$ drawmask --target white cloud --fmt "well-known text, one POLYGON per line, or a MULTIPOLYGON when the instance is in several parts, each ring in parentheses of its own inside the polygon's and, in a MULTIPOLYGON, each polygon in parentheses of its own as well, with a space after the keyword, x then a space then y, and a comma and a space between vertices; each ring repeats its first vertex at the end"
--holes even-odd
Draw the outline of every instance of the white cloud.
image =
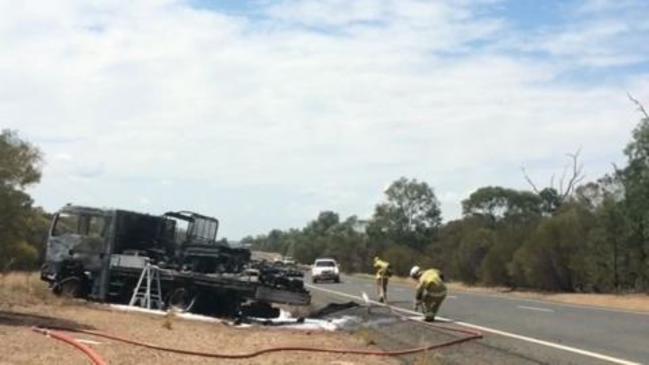
POLYGON ((541 52, 555 58, 565 66, 588 67, 626 66, 649 62, 649 46, 646 41, 649 25, 645 15, 649 9, 649 3, 641 0, 584 0, 576 7, 565 4, 561 14, 565 21, 546 25, 531 33, 525 32, 510 34, 498 43, 501 47, 529 52, 541 52))
POLYGON ((584 154, 606 162, 592 167, 593 178, 606 170, 610 160, 617 160, 636 117, 624 94, 627 88, 639 97, 649 97, 648 73, 622 78, 614 84, 573 86, 555 82, 558 76, 575 65, 566 56, 588 60, 593 67, 634 61, 612 41, 628 32, 621 20, 601 20, 566 31, 545 34, 530 46, 550 51, 551 59, 523 58, 494 47, 474 48, 474 42, 496 43, 509 30, 501 18, 478 16, 470 2, 374 1, 369 2, 311 1, 272 3, 261 9, 261 19, 224 15, 215 10, 195 9, 182 2, 162 1, 92 3, 71 1, 50 6, 39 3, 0 3, 0 121, 41 143, 47 158, 43 181, 34 191, 37 201, 51 209, 68 202, 160 211, 192 208, 221 218, 223 233, 233 236, 302 224, 321 209, 333 209, 346 214, 370 215, 385 185, 403 175, 423 179, 435 187, 447 219, 460 214, 459 201, 475 187, 491 184, 526 187, 518 168, 525 161, 532 174, 544 174, 539 164, 556 163, 560 170, 564 153, 582 145, 584 154))

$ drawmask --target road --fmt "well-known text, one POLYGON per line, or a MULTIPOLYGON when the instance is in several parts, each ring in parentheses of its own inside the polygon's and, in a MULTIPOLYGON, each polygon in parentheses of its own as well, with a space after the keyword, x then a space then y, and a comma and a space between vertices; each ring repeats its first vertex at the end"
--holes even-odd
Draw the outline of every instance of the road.
MULTIPOLYGON (((513 348, 532 356, 540 363, 592 363, 649 364, 649 314, 611 310, 494 295, 450 291, 438 315, 443 320, 451 320, 459 324, 482 330, 486 336, 485 341, 491 341, 491 346, 505 346, 509 351, 513 348)), ((365 292, 371 297, 375 297, 374 280, 359 277, 343 276, 341 284, 328 284, 308 285, 313 290, 334 297, 361 300, 361 293, 365 292)), ((398 283, 391 283, 388 290, 388 298, 391 305, 405 313, 411 313, 414 288, 398 283)), ((308 275, 305 279, 310 282, 308 275)))

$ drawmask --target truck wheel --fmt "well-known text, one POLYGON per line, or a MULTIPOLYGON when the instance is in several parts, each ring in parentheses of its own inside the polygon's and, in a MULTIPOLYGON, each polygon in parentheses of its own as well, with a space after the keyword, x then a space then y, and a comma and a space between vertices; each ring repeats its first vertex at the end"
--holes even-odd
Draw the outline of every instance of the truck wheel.
POLYGON ((317 280, 314 276, 312 279, 312 283, 315 284, 317 283, 317 280))
POLYGON ((180 311, 185 312, 190 312, 195 303, 198 295, 193 295, 188 289, 182 288, 177 288, 167 299, 167 303, 169 308, 173 308, 180 311))
POLYGON ((340 283, 341 282, 339 277, 336 277, 334 280, 335 283, 340 283))
POLYGON ((69 298, 75 298, 80 297, 81 293, 81 280, 76 277, 68 277, 58 282, 53 288, 54 294, 64 297, 69 298))

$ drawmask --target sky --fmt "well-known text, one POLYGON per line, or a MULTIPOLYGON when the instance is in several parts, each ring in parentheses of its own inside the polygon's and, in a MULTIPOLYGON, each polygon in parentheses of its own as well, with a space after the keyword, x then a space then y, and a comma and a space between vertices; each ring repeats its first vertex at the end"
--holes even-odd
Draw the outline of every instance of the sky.
POLYGON ((156 214, 171 210, 194 210, 221 219, 220 236, 235 239, 279 228, 302 227, 324 209, 368 219, 389 183, 403 176, 428 182, 440 201, 445 221, 461 217, 461 200, 480 187, 490 184, 528 190, 521 166, 539 186, 549 185, 551 175, 561 175, 568 153, 580 149, 586 178, 594 180, 611 170, 611 163, 624 164, 622 151, 640 117, 626 92, 649 105, 649 2, 642 0, 535 1, 531 0, 436 0, 166 1, 0 1, 0 128, 14 129, 42 150, 44 157, 42 182, 29 189, 37 205, 53 211, 68 203, 135 210, 156 214))

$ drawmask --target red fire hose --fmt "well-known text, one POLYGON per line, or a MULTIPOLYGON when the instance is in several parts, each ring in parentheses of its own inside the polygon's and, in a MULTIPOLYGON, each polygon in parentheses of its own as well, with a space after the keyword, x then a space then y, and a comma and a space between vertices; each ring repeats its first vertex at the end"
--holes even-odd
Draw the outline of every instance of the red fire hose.
POLYGON ((52 337, 73 346, 81 351, 96 365, 105 365, 108 363, 103 360, 99 354, 89 347, 79 342, 75 339, 65 334, 47 329, 35 327, 32 327, 32 330, 38 333, 40 333, 48 337, 52 337))
MULTIPOLYGON (((81 333, 104 338, 124 343, 156 350, 181 354, 214 358, 235 359, 247 359, 270 353, 291 351, 298 352, 311 352, 379 356, 400 356, 429 351, 442 348, 480 338, 482 334, 476 331, 460 329, 426 323, 418 322, 428 326, 439 329, 467 334, 468 336, 436 344, 408 349, 392 351, 375 351, 355 349, 337 349, 313 347, 291 346, 293 347, 277 347, 269 348, 247 353, 234 354, 212 353, 172 348, 162 346, 125 338, 120 336, 97 331, 77 329, 61 329, 65 331, 81 333)), ((40 333, 49 335, 58 339, 70 338, 55 331, 47 329, 37 328, 33 329, 40 333)), ((76 343, 75 346, 88 354, 86 351, 87 347, 71 339, 72 341, 63 340, 70 343, 76 343)), ((95 364, 105 364, 99 357, 98 360, 91 356, 95 364)))

